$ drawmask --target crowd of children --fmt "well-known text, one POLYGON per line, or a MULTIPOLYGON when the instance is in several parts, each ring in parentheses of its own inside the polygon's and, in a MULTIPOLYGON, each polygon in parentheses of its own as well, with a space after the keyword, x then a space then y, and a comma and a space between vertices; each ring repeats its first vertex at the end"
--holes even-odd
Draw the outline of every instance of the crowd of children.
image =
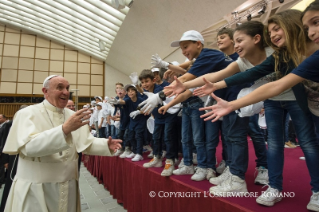
MULTIPOLYGON (((319 180, 318 103, 318 75, 317 65, 319 44, 319 0, 315 0, 303 13, 296 10, 286 10, 270 17, 266 26, 257 21, 249 21, 240 25, 234 30, 226 28, 219 31, 217 38, 218 50, 204 48, 204 39, 199 32, 192 30, 185 32, 180 40, 171 43, 171 47, 180 47, 188 61, 181 64, 163 61, 157 54, 152 56, 153 69, 144 69, 139 76, 134 72, 130 77, 133 83, 125 86, 120 83, 116 84, 116 98, 107 98, 95 97, 96 107, 91 118, 90 126, 95 129, 99 137, 115 136, 123 140, 122 147, 115 155, 137 161, 143 160, 143 146, 151 144, 153 157, 142 165, 146 168, 163 167, 163 157, 167 158, 161 176, 180 175, 191 175, 191 179, 195 181, 209 180, 212 185, 210 192, 224 197, 229 192, 248 192, 245 177, 248 168, 248 148, 247 135, 251 138, 256 156, 256 169, 258 173, 254 183, 268 186, 267 190, 255 200, 258 203, 269 207, 282 200, 283 183, 284 149, 285 144, 290 146, 287 135, 289 119, 292 124, 290 128, 295 130, 298 141, 304 154, 311 179, 312 193, 307 209, 319 212, 319 180), (263 101, 267 128, 267 148, 264 135, 258 123, 260 104, 249 107, 245 106, 263 101), (263 85, 237 101, 238 95, 242 89, 247 88, 257 83, 263 85), (222 160, 218 165, 216 158, 216 148, 221 139, 223 149, 222 160), (146 126, 148 121, 154 121, 152 136, 146 126), (182 152, 182 160, 179 159, 182 152)), ((293 136, 289 140, 296 141, 293 136)))

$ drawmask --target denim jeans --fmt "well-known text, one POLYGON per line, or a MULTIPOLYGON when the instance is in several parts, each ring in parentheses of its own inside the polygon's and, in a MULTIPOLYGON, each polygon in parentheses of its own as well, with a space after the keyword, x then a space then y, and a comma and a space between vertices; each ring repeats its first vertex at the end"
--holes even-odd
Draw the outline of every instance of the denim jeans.
MULTIPOLYGON (((205 126, 206 142, 206 148, 207 164, 207 168, 211 168, 215 170, 216 170, 216 147, 218 146, 219 140, 219 132, 221 128, 222 124, 222 121, 211 122, 211 120, 205 122, 205 126)), ((223 149, 224 151, 224 146, 223 149)))
POLYGON ((319 144, 317 141, 315 133, 314 124, 311 118, 311 114, 302 111, 296 101, 278 101, 266 100, 264 103, 267 127, 268 131, 268 162, 269 184, 270 186, 279 190, 280 191, 282 190, 283 178, 284 155, 285 133, 285 125, 287 113, 290 115, 302 150, 306 159, 306 163, 310 174, 311 180, 312 191, 319 192, 319 144))
POLYGON ((205 137, 205 125, 203 120, 199 117, 204 114, 204 111, 199 111, 199 108, 203 107, 203 103, 199 100, 191 103, 183 103, 182 120, 182 138, 183 152, 184 164, 188 166, 192 165, 192 147, 194 142, 197 152, 197 157, 198 165, 196 166, 203 168, 207 168, 207 163, 205 137))
POLYGON ((105 127, 100 127, 102 128, 98 129, 99 133, 99 138, 106 138, 105 131, 105 127))
POLYGON ((113 139, 116 139, 117 137, 117 129, 114 125, 110 125, 110 127, 111 131, 109 132, 111 132, 110 135, 113 139))
POLYGON ((241 179, 245 179, 245 174, 247 170, 248 166, 248 146, 247 137, 248 131, 249 117, 239 117, 234 111, 223 118, 223 122, 222 126, 225 140, 227 145, 227 160, 226 165, 229 166, 231 173, 241 178, 241 179))
POLYGON ((131 144, 131 149, 134 154, 137 154, 142 155, 143 151, 144 133, 144 128, 136 128, 132 130, 129 130, 128 135, 128 140, 131 144))
POLYGON ((167 151, 166 155, 166 159, 173 159, 178 158, 178 144, 176 131, 177 127, 176 128, 177 124, 176 120, 174 120, 163 124, 155 124, 153 135, 153 154, 157 156, 156 157, 160 158, 162 153, 162 150, 166 150, 167 151), (161 149, 163 148, 162 141, 164 140, 166 148, 167 149, 161 149))
POLYGON ((319 140, 319 117, 313 114, 311 114, 313 122, 315 126, 315 131, 318 142, 319 140))
POLYGON ((126 145, 128 147, 132 146, 131 145, 129 141, 128 138, 129 129, 124 130, 120 129, 118 135, 118 139, 122 140, 121 146, 122 144, 122 150, 125 150, 126 145))
POLYGON ((256 161, 256 167, 258 167, 262 166, 266 168, 268 168, 267 163, 267 151, 265 143, 264 136, 258 124, 259 114, 254 114, 256 115, 251 116, 249 120, 249 124, 248 133, 252 140, 255 151, 255 154, 257 158, 256 161))

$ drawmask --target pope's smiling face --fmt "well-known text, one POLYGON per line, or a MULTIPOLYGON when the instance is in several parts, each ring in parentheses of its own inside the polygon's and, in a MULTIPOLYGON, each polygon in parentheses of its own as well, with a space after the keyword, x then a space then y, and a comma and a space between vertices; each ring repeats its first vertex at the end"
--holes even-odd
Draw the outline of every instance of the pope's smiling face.
POLYGON ((47 101, 48 101, 53 105, 56 107, 60 108, 64 108, 67 105, 70 93, 69 90, 69 86, 70 86, 67 80, 64 78, 60 76, 58 76, 50 79, 48 88, 42 88, 42 90, 47 101))

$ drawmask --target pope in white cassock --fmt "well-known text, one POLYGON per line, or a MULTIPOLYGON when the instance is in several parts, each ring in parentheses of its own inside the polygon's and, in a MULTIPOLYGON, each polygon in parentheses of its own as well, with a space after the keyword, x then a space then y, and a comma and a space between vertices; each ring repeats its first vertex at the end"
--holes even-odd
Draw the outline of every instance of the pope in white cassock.
POLYGON ((3 152, 12 155, 17 155, 19 159, 17 166, 17 172, 12 184, 5 208, 5 212, 77 212, 81 211, 78 181, 78 166, 77 160, 78 156, 77 152, 82 152, 91 155, 111 156, 115 150, 119 149, 121 140, 115 139, 110 139, 96 138, 91 135, 87 124, 89 123, 90 113, 87 108, 74 112, 65 108, 69 97, 69 84, 67 80, 60 76, 52 75, 45 79, 42 90, 46 99, 41 103, 30 106, 16 113, 13 124, 7 139, 3 152))

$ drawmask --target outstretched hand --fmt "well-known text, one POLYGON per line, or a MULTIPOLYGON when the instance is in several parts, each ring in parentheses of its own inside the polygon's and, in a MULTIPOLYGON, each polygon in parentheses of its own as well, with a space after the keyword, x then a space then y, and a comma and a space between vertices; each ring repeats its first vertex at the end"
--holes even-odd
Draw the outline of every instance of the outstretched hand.
POLYGON ((198 109, 201 111, 206 110, 213 110, 201 116, 201 118, 205 118, 204 121, 212 120, 212 122, 214 122, 218 120, 222 117, 228 114, 233 111, 232 107, 231 107, 230 103, 216 96, 212 93, 211 95, 217 102, 217 104, 207 107, 202 108, 198 109))
POLYGON ((177 77, 175 76, 174 75, 175 83, 175 84, 167 86, 164 89, 164 94, 169 97, 171 97, 175 95, 177 96, 175 98, 181 93, 185 91, 186 88, 185 87, 183 83, 179 81, 177 77))
POLYGON ((90 122, 91 113, 89 109, 87 107, 76 112, 66 120, 64 124, 62 125, 62 129, 65 135, 67 135, 73 131, 74 131, 90 122))
POLYGON ((197 96, 202 97, 208 95, 209 95, 216 90, 215 86, 213 85, 215 84, 208 81, 204 78, 203 79, 203 80, 205 83, 206 84, 201 87, 194 90, 193 94, 197 96))
POLYGON ((108 146, 110 150, 114 151, 114 152, 119 150, 121 147, 122 140, 118 139, 112 139, 111 135, 110 137, 109 135, 108 142, 108 146))
POLYGON ((165 114, 169 108, 167 106, 163 106, 159 108, 158 111, 159 114, 165 115, 165 114))

